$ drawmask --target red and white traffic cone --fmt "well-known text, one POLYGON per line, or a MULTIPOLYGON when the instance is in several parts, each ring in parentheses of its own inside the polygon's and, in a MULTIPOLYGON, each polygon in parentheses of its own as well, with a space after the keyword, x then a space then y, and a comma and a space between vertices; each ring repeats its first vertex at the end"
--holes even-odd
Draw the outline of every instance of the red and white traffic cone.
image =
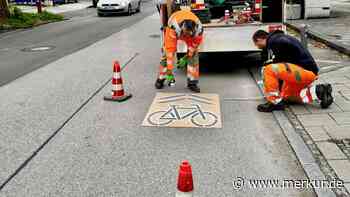
POLYGON ((126 100, 132 97, 132 95, 131 94, 127 94, 124 92, 122 76, 121 75, 121 69, 120 65, 118 61, 115 61, 113 65, 113 69, 112 88, 112 93, 113 94, 104 96, 104 100, 112 101, 116 101, 121 102, 126 100))
POLYGON ((179 168, 179 172, 178 179, 177 188, 176 197, 192 197, 193 195, 193 179, 191 166, 187 160, 184 160, 181 164, 179 168))

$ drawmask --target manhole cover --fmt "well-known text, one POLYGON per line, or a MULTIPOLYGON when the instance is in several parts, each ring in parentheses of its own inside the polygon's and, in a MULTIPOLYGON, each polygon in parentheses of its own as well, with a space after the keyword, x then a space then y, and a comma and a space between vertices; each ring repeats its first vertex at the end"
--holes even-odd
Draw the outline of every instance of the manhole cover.
POLYGON ((27 52, 38 52, 51 50, 56 47, 52 46, 38 46, 36 47, 31 47, 22 49, 22 51, 27 52))
POLYGON ((160 35, 158 34, 153 34, 148 37, 155 38, 160 38, 160 35))

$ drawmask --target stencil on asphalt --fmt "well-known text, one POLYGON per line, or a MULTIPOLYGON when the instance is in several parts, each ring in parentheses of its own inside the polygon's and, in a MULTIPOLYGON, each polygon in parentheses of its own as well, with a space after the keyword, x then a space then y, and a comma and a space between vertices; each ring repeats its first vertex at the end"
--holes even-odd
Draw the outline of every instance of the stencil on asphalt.
POLYGON ((144 126, 171 127, 183 127, 188 128, 188 127, 211 128, 222 128, 220 106, 219 96, 216 94, 193 94, 171 93, 157 93, 142 124, 144 126))

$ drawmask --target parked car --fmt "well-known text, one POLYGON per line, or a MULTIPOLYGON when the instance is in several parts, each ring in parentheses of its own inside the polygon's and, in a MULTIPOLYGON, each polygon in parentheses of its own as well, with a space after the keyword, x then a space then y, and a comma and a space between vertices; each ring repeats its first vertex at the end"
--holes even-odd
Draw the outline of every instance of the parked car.
POLYGON ((99 0, 97 4, 97 12, 98 16, 103 16, 107 14, 120 13, 126 13, 129 15, 130 15, 135 12, 140 12, 141 10, 141 0, 99 0))

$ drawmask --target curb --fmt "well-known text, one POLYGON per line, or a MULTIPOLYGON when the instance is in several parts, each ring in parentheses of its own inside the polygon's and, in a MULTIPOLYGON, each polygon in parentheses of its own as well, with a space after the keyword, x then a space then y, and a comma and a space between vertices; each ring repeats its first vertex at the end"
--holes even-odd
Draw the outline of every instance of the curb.
MULTIPOLYGON (((318 165, 311 151, 306 144, 300 135, 296 131, 290 120, 284 111, 273 111, 273 115, 292 149, 296 156, 300 164, 309 180, 327 180, 326 177, 318 165)), ((336 197, 336 194, 329 188, 312 188, 318 197, 336 197)), ((258 74, 253 72, 249 68, 249 72, 257 84, 260 91, 263 92, 262 87, 258 84, 259 78, 258 74)))
MULTIPOLYGON (((328 46, 329 47, 334 49, 340 52, 349 56, 350 56, 350 48, 339 42, 335 41, 331 41, 321 34, 315 32, 309 29, 308 30, 306 33, 309 37, 310 38, 320 42, 328 46)), ((300 33, 300 27, 297 27, 296 25, 289 23, 285 23, 287 27, 288 27, 300 33)))

